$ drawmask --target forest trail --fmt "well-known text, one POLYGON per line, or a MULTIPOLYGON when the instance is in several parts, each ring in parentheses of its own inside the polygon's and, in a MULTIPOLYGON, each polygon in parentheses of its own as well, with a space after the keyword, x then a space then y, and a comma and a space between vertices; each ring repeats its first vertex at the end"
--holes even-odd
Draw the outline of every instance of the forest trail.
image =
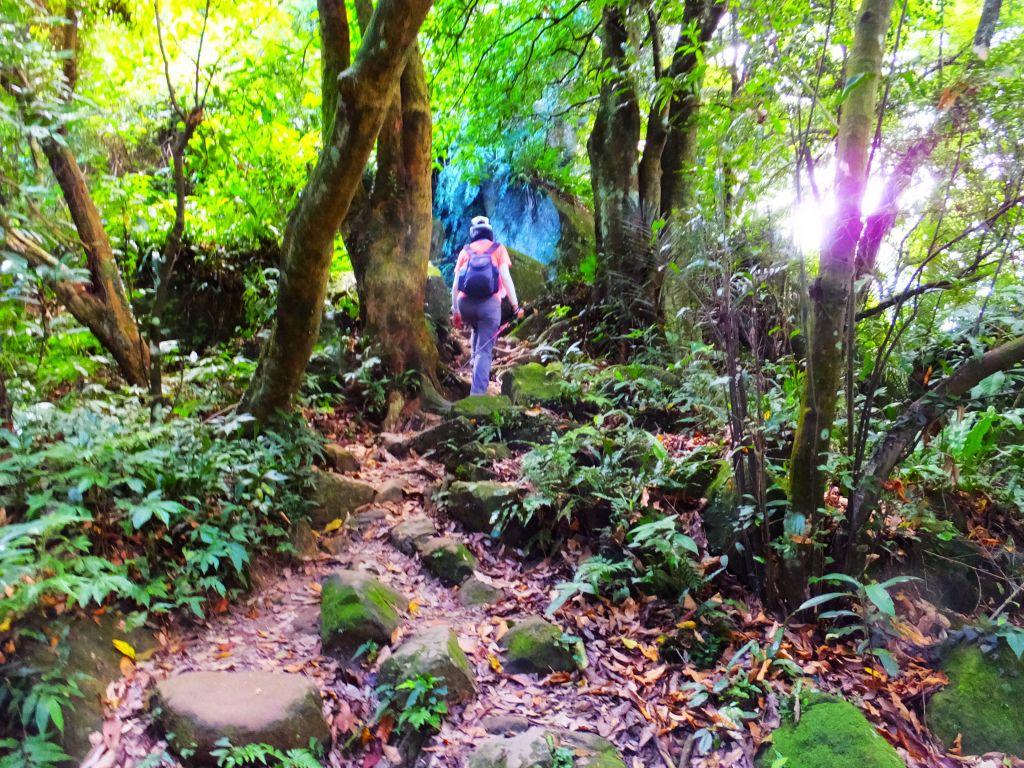
MULTIPOLYGON (((152 656, 122 670, 128 674, 108 687, 109 715, 101 739, 83 765, 88 768, 136 765, 150 755, 166 752, 168 744, 151 719, 151 694, 157 682, 182 673, 201 671, 266 671, 302 675, 313 681, 321 692, 334 746, 325 758, 333 766, 387 766, 387 725, 375 723, 377 667, 389 654, 385 648, 376 664, 344 664, 322 651, 319 625, 321 583, 334 572, 355 571, 371 575, 410 600, 410 606, 392 640, 392 649, 422 630, 443 624, 452 627, 475 672, 478 693, 468 703, 454 707, 439 732, 428 739, 416 766, 464 766, 468 755, 488 737, 521 733, 531 726, 600 735, 615 743, 631 768, 663 764, 675 768, 636 685, 613 671, 629 660, 620 635, 638 636, 635 624, 642 607, 630 601, 616 609, 614 618, 602 610, 563 616, 561 629, 584 639, 588 660, 583 670, 537 675, 508 673, 503 669, 500 641, 512 622, 544 614, 556 583, 572 575, 570 568, 543 560, 526 564, 519 554, 485 534, 467 532, 435 506, 431 497, 446 476, 444 466, 419 456, 397 459, 381 446, 380 436, 366 436, 343 446, 359 457, 361 467, 354 477, 379 489, 402 487, 402 498, 370 504, 341 527, 331 524, 313 534, 316 543, 298 562, 284 568, 273 566, 255 576, 253 593, 214 618, 176 635, 159 634, 160 649, 152 656), (441 535, 466 544, 478 560, 474 575, 504 595, 491 605, 466 605, 459 601, 458 592, 427 573, 419 556, 402 553, 389 539, 390 531, 402 522, 427 513, 441 535), (356 745, 349 751, 338 749, 347 743, 356 745)), ((523 351, 515 342, 503 340, 496 346, 496 368, 523 351)))

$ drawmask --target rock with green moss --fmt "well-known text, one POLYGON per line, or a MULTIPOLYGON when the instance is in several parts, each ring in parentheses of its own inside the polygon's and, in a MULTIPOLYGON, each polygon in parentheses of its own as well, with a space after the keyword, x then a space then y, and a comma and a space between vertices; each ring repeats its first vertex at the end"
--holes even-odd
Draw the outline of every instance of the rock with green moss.
POLYGON ((421 676, 430 676, 440 679, 447 689, 446 700, 452 704, 468 701, 476 694, 475 674, 459 644, 454 631, 448 625, 439 625, 419 632, 407 639, 382 663, 378 676, 379 683, 394 686, 421 676))
POLYGON ((461 605, 470 606, 492 605, 499 602, 505 598, 505 594, 502 590, 487 583, 474 576, 463 583, 458 590, 457 597, 461 605))
POLYGON ((407 600, 392 589, 367 574, 354 571, 340 571, 327 578, 322 585, 320 626, 322 645, 325 652, 349 660, 368 641, 381 646, 388 644, 392 635, 401 623, 401 614, 408 606, 407 600))
POLYGON ((329 443, 324 446, 324 457, 335 472, 344 473, 358 472, 360 468, 360 462, 352 452, 337 443, 329 443))
POLYGON ((545 294, 548 286, 548 270, 545 265, 521 252, 508 248, 511 261, 510 273, 515 285, 518 300, 522 304, 527 304, 535 302, 545 294))
POLYGON ((772 733, 771 742, 763 748, 755 763, 758 768, 771 768, 783 757, 786 768, 905 768, 903 762, 893 747, 876 731, 857 707, 843 699, 817 694, 805 697, 799 723, 785 722, 772 733))
POLYGON ((562 401, 566 392, 563 373, 560 365, 556 364, 543 365, 539 363, 533 362, 518 366, 504 374, 502 378, 502 391, 514 404, 530 406, 538 405, 551 407, 559 405, 562 401))
POLYGON ((513 736, 490 738, 472 753, 468 761, 469 768, 553 768, 557 766, 571 765, 575 768, 626 768, 626 764, 612 743, 596 735, 583 732, 533 727, 513 736))
POLYGON ((500 641, 505 653, 505 669, 512 673, 544 674, 560 671, 572 671, 579 668, 578 657, 582 656, 581 642, 576 638, 567 635, 557 626, 538 616, 532 616, 514 624, 500 641))
POLYGON ((486 424, 506 414, 516 410, 511 400, 503 395, 471 395, 453 403, 452 415, 464 417, 473 421, 486 424))
POLYGON ((323 718, 321 696, 314 683, 303 676, 261 671, 222 671, 218 672, 191 672, 171 677, 157 684, 155 711, 159 712, 158 719, 166 733, 173 734, 172 746, 189 765, 210 764, 210 753, 217 741, 226 738, 235 746, 254 744, 268 744, 282 751, 309 747, 311 742, 326 744, 330 738, 330 731, 323 718))
POLYGON ((318 470, 314 474, 314 504, 310 514, 311 521, 315 527, 323 527, 337 518, 345 522, 357 509, 374 501, 376 489, 370 484, 331 472, 318 470))
POLYGON ((958 735, 962 736, 962 753, 979 755, 989 752, 1000 752, 1024 758, 1024 730, 1021 726, 1021 713, 1024 709, 1024 665, 1001 640, 996 651, 986 654, 976 645, 962 645, 955 648, 946 656, 941 668, 949 678, 949 685, 934 695, 927 706, 927 722, 933 733, 947 745, 952 745, 958 735))
POLYGON ((489 533, 493 528, 499 512, 503 506, 515 502, 518 498, 518 488, 515 484, 492 481, 477 481, 463 482, 459 481, 451 484, 448 489, 445 506, 449 516, 463 524, 469 530, 489 533))
POLYGON ((464 544, 447 537, 434 537, 424 541, 418 545, 419 553, 426 569, 447 586, 456 586, 464 582, 473 574, 477 561, 475 557, 464 544))

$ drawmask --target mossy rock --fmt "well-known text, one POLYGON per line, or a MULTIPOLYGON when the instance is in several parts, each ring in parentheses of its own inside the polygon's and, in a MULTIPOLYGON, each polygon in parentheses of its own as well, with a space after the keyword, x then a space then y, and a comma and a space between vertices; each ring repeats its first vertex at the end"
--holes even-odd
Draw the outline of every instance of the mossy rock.
POLYGON ((457 451, 459 447, 475 438, 475 430, 467 418, 457 417, 441 422, 416 434, 401 446, 398 453, 391 451, 395 455, 401 457, 411 450, 421 455, 430 454, 442 459, 451 453, 457 451))
POLYGON ((496 414, 505 414, 516 410, 511 400, 503 395, 471 395, 454 403, 452 411, 453 415, 464 417, 473 421, 486 424, 492 421, 496 414))
POLYGON ((364 482, 328 471, 316 470, 314 474, 315 489, 314 494, 314 505, 310 513, 310 519, 314 526, 322 528, 337 518, 345 522, 359 508, 374 501, 376 491, 374 487, 364 482))
POLYGON ((927 724, 936 736, 948 746, 961 734, 963 754, 979 755, 991 752, 1000 752, 1024 758, 1024 730, 1021 726, 1020 714, 1024 707, 1024 665, 1001 640, 996 652, 985 654, 977 645, 960 645, 949 652, 942 665, 942 669, 950 679, 949 685, 934 695, 927 706, 927 724))
MULTIPOLYGON (((556 765, 555 753, 561 749, 572 755, 574 768, 626 768, 626 764, 612 743, 596 735, 582 732, 534 727, 511 737, 495 737, 487 740, 469 757, 468 768, 552 768, 556 765)), ((564 760, 556 764, 565 765, 564 760)))
POLYGON ((564 376, 560 365, 556 364, 544 365, 532 362, 517 367, 505 373, 502 378, 502 394, 507 396, 515 405, 527 405, 557 406, 562 402, 565 394, 564 376))
POLYGON ((324 448, 324 456, 335 472, 344 473, 358 472, 360 468, 360 462, 352 452, 337 443, 328 443, 324 448))
POLYGON ((439 534, 433 521, 425 515, 417 514, 409 517, 394 527, 389 534, 390 541, 397 549, 407 555, 411 555, 418 551, 421 545, 439 534))
POLYGON ((521 305, 535 302, 546 293, 548 284, 548 269, 544 264, 521 252, 508 248, 511 261, 510 274, 515 285, 517 297, 521 305))
POLYGON ((561 671, 573 671, 579 668, 575 656, 580 651, 568 642, 565 633, 557 626, 538 616, 531 616, 513 625, 500 641, 505 651, 505 668, 512 673, 544 674, 561 671))
POLYGON ((381 646, 388 645, 392 635, 401 623, 400 612, 404 612, 408 605, 407 600, 392 589, 367 574, 351 571, 341 571, 330 576, 324 581, 321 591, 321 614, 320 627, 322 644, 325 652, 349 660, 362 645, 371 641, 381 646))
POLYGON ((493 529, 496 516, 505 505, 514 502, 518 497, 518 488, 515 484, 492 481, 472 481, 468 482, 458 481, 451 484, 448 489, 445 507, 449 515, 472 531, 490 533, 493 529))
POLYGON ((405 681, 428 675, 443 680, 447 689, 446 700, 452 704, 468 701, 476 694, 475 674, 459 644, 454 631, 448 625, 440 625, 416 633, 400 645, 381 665, 378 675, 378 682, 395 687, 405 681))
POLYGON ((770 768, 778 758, 786 758, 785 768, 905 768, 904 763, 894 748, 876 731, 857 707, 843 699, 817 694, 805 698, 799 723, 785 722, 772 733, 772 741, 764 747, 755 762, 756 768, 770 768))
POLYGON ((472 575, 477 564, 476 558, 463 543, 454 540, 447 537, 435 537, 426 540, 419 545, 419 553, 426 569, 445 585, 450 586, 456 586, 464 582, 472 575))
POLYGON ((458 590, 457 597, 460 603, 465 606, 473 606, 490 605, 500 602, 505 598, 505 594, 502 590, 487 583, 474 576, 463 583, 458 590))
POLYGON ((261 671, 223 671, 219 672, 191 672, 171 677, 157 684, 156 698, 159 721, 165 732, 174 734, 172 745, 189 765, 211 764, 210 753, 220 739, 227 737, 233 745, 268 744, 282 751, 309 747, 311 741, 324 744, 330 740, 330 731, 323 717, 321 696, 314 683, 303 676, 261 671))

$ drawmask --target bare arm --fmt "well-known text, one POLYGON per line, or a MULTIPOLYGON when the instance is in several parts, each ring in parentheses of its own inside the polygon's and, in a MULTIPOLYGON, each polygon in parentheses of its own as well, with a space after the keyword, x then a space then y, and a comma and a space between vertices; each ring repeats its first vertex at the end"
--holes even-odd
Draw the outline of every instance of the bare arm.
POLYGON ((499 273, 502 284, 506 291, 513 308, 518 308, 519 306, 514 284, 507 264, 503 264, 499 269, 499 273))

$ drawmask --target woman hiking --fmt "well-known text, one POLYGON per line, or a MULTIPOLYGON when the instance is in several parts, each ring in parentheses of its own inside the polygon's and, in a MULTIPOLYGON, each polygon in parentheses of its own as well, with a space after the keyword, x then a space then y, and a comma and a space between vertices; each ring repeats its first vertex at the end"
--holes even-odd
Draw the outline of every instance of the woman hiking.
POLYGON ((510 257, 506 248, 494 240, 494 233, 487 216, 477 216, 472 219, 470 229, 470 242, 461 250, 456 263, 452 292, 452 319, 456 329, 466 324, 471 328, 472 395, 487 394, 494 345, 500 328, 502 299, 507 296, 517 317, 522 318, 524 314, 518 303, 514 284, 510 274, 510 257))

